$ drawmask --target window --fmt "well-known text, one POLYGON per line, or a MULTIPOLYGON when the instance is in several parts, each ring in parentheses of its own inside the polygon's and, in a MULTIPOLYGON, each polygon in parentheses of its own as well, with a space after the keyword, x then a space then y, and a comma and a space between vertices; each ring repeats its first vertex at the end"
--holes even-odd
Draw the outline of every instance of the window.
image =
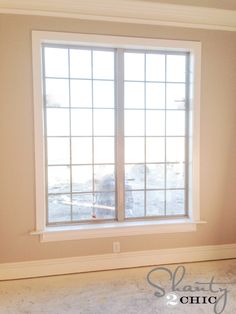
POLYGON ((160 222, 195 222, 199 219, 198 204, 198 131, 199 113, 198 109, 200 45, 199 43, 87 35, 33 32, 34 91, 35 113, 37 229, 43 231, 66 226, 70 230, 79 225, 78 230, 85 228, 115 227, 116 222, 124 226, 135 226, 160 222))
POLYGON ((115 147, 116 141, 115 118, 115 73, 114 68, 115 50, 109 49, 74 46, 50 45, 42 46, 44 71, 43 81, 44 85, 45 116, 46 176, 48 201, 47 206, 47 224, 64 223, 77 223, 86 221, 115 220, 117 215, 116 206, 116 178, 115 147))

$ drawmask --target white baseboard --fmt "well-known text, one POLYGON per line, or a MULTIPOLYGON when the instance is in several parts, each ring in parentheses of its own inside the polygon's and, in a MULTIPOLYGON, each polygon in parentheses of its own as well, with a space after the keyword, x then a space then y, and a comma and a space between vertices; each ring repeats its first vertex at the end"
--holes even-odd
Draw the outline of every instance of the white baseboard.
POLYGON ((14 263, 4 263, 0 264, 0 280, 5 280, 36 277, 86 272, 126 268, 145 266, 152 266, 165 264, 191 262, 212 260, 229 259, 236 258, 236 244, 206 246, 179 248, 155 250, 117 253, 99 255, 95 255, 79 257, 74 257, 45 260, 30 261, 14 263))

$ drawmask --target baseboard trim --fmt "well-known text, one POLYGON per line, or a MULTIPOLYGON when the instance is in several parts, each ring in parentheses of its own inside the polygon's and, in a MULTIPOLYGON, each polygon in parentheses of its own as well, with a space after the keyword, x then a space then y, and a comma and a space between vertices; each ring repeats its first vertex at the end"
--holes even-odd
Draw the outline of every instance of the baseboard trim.
POLYGON ((204 246, 154 250, 130 252, 95 255, 79 257, 62 258, 45 260, 28 261, 15 263, 4 263, 0 264, 0 280, 6 280, 37 277, 76 273, 116 269, 159 265, 177 263, 192 262, 213 260, 228 259, 236 258, 236 244, 230 244, 226 245, 204 246))

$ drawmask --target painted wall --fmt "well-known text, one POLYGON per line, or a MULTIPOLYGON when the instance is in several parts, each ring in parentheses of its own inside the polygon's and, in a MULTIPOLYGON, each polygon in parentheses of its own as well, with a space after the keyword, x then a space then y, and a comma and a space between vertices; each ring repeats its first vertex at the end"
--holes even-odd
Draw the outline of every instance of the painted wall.
POLYGON ((129 251, 207 245, 236 243, 236 101, 236 33, 153 26, 123 24, 42 17, 0 15, 0 169, 0 262, 8 262, 109 253, 112 251, 112 242, 119 239, 122 251, 129 251), (197 232, 190 233, 166 234, 99 239, 79 240, 50 243, 40 243, 38 236, 30 236, 29 232, 35 229, 34 154, 33 109, 31 35, 31 30, 44 30, 134 36, 171 39, 198 40, 202 41, 202 91, 201 114, 201 207, 202 219, 207 221, 207 224, 199 226, 197 232))

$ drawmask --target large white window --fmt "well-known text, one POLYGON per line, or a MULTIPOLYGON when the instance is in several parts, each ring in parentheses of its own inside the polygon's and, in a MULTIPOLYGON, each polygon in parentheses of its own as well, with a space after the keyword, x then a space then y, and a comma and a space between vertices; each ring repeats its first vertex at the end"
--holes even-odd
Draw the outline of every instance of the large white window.
POLYGON ((142 227, 143 232, 158 232, 158 226, 178 226, 180 231, 189 231, 189 223, 193 228, 199 219, 199 180, 198 176, 199 156, 199 93, 200 71, 200 43, 173 41, 57 33, 33 32, 34 99, 35 105, 35 122, 37 231, 41 233, 45 239, 54 239, 59 232, 77 232, 78 237, 86 233, 97 231, 104 237, 103 230, 109 230, 109 235, 118 235, 125 228, 127 235, 132 228, 131 234, 139 233, 142 227))

